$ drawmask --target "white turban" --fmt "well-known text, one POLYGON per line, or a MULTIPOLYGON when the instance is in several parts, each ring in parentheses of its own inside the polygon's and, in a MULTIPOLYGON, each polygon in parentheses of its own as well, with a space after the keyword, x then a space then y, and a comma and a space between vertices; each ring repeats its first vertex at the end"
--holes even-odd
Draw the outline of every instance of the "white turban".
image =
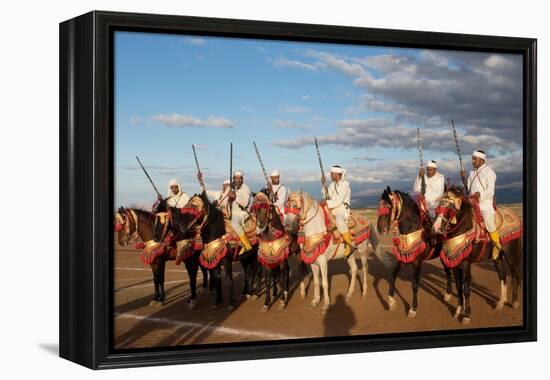
POLYGON ((335 166, 337 165, 333 166, 332 165, 330 172, 332 173, 345 174, 345 169, 344 169, 339 166, 335 166))
POLYGON ((430 160, 427 165, 428 168, 437 168, 437 164, 436 161, 432 160, 430 160))
POLYGON ((486 154, 481 150, 475 150, 472 155, 473 157, 477 157, 482 159, 485 160, 486 160, 486 154))
POLYGON ((233 173, 234 176, 238 176, 243 177, 243 172, 238 170, 233 173))
POLYGON ((170 180, 168 186, 168 197, 169 197, 175 194, 171 191, 171 186, 177 186, 178 188, 178 193, 181 192, 181 187, 179 183, 176 179, 175 180, 174 178, 170 180))
POLYGON ((273 177, 280 176, 280 174, 278 170, 277 169, 273 169, 275 170, 272 170, 270 176, 273 177))

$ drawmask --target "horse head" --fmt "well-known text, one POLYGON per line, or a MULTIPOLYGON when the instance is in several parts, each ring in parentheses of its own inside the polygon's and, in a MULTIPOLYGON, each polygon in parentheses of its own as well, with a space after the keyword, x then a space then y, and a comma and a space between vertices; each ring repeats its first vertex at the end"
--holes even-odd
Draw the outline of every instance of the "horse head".
POLYGON ((194 228, 199 227, 204 223, 210 208, 207 198, 206 200, 200 195, 195 194, 188 202, 185 206, 179 209, 179 216, 174 215, 173 222, 176 228, 184 235, 185 235, 194 228))
POLYGON ((302 190, 299 192, 291 192, 288 197, 285 206, 284 226, 285 232, 290 233, 294 233, 298 230, 299 220, 304 218, 302 215, 303 211, 304 197, 304 193, 302 190))
POLYGON ((390 228, 390 220, 392 212, 393 207, 393 197, 391 188, 388 186, 383 192, 380 198, 377 213, 377 229, 378 233, 387 234, 390 228))
POLYGON ((254 200, 250 209, 251 213, 255 216, 256 220, 256 224, 257 234, 260 234, 265 231, 265 230, 273 219, 272 208, 272 203, 264 192, 259 192, 254 196, 254 200))
POLYGON ((452 186, 440 197, 438 206, 435 211, 436 215, 436 218, 433 225, 434 232, 438 234, 444 234, 448 233, 452 226, 457 224, 457 216, 461 211, 463 206, 467 203, 463 192, 463 188, 459 186, 452 186))

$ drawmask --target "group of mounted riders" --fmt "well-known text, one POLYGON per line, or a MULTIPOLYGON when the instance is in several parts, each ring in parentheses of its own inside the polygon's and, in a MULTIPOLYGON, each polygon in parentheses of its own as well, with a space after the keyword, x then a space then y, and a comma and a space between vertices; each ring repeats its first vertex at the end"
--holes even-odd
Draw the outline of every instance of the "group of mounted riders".
POLYGON ((362 295, 367 296, 367 247, 369 243, 376 256, 390 269, 388 309, 395 310, 396 304, 394 297, 396 276, 404 265, 413 265, 413 301, 408 312, 409 318, 416 315, 422 261, 440 259, 446 274, 447 284, 444 301, 451 300, 451 272, 455 278, 458 302, 455 317, 465 323, 470 323, 471 264, 485 260, 493 261, 499 275, 501 294, 494 307, 502 310, 507 300, 506 271, 504 262, 508 263, 513 279, 512 307, 518 308, 521 254, 521 221, 508 208, 496 207, 494 200, 496 174, 488 164, 485 151, 475 150, 472 155, 472 169, 467 177, 463 165, 460 174, 463 186, 449 186, 434 160, 428 161, 425 170, 421 160, 421 168, 415 180, 412 194, 387 188, 380 197, 375 225, 361 216, 353 214, 350 206, 351 188, 346 178, 346 170, 338 165, 331 166, 328 186, 321 163, 322 200, 318 201, 307 192, 291 192, 282 184, 280 172, 274 169, 268 177, 256 148, 267 185, 259 193, 253 193, 247 185, 242 171, 233 171, 231 180, 224 181, 221 190, 208 197, 197 160, 198 178, 202 192, 192 197, 186 194, 177 180, 170 180, 167 197, 159 194, 151 214, 143 216, 137 215, 136 210, 121 208, 115 215, 115 229, 119 235, 119 243, 127 244, 134 238, 141 237, 142 259, 152 267, 155 281, 155 297, 152 302, 164 302, 164 265, 167 260, 185 263, 191 279, 190 309, 196 306, 196 277, 199 267, 203 270, 203 286, 207 286, 207 269, 210 275, 210 287, 216 290, 214 307, 221 305, 221 266, 225 271, 229 289, 229 307, 234 308, 237 302, 233 293, 232 263, 240 260, 245 274, 243 294, 248 297, 258 297, 262 273, 265 273, 266 297, 263 309, 267 310, 271 304, 271 289, 277 296, 277 280, 283 289, 279 307, 284 308, 289 300, 289 255, 297 254, 301 277, 300 294, 305 299, 305 280, 310 266, 313 275, 315 295, 311 306, 317 306, 321 300, 320 285, 322 281, 324 303, 323 311, 327 311, 330 304, 327 274, 327 261, 339 258, 347 259, 351 276, 347 297, 352 295, 357 274, 356 255, 362 260, 362 295), (379 233, 392 234, 393 256, 381 251, 379 233))

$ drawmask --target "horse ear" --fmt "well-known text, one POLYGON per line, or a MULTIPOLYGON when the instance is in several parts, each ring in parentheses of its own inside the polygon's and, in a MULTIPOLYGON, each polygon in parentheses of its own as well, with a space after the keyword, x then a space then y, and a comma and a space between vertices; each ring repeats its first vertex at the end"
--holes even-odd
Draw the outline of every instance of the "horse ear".
POLYGON ((391 193, 391 189, 389 185, 388 184, 386 191, 388 192, 386 193, 391 193))

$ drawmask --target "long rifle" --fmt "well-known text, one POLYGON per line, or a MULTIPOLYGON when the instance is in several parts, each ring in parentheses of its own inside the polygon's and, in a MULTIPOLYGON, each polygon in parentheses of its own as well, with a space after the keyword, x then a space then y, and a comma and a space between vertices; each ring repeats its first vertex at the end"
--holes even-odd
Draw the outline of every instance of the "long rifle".
MULTIPOLYGON (((420 134, 420 128, 417 128, 417 135, 418 147, 420 159, 420 166, 422 170, 424 168, 423 161, 423 157, 421 141, 420 134)), ((421 194, 425 196, 426 188, 426 184, 425 177, 423 174, 421 177, 421 194)))
MULTIPOLYGON (((259 162, 264 176, 266 182, 266 186, 269 187, 270 184, 265 167, 262 160, 260 153, 255 142, 253 142, 254 148, 259 162)), ((275 201, 273 191, 270 191, 270 196, 272 203, 275 201)))
POLYGON ((328 188, 327 190, 326 183, 325 174, 323 166, 319 148, 319 145, 316 137, 314 137, 314 140, 319 163, 322 176, 322 183, 324 194, 325 200, 329 200, 328 188))
POLYGON ((192 144, 192 148, 195 162, 199 179, 200 187, 201 185, 201 190, 204 191, 206 190, 205 187, 202 176, 202 172, 201 172, 197 156, 194 144, 192 144))
MULTIPOLYGON (((461 173, 465 171, 462 158, 459 145, 456 131, 455 127, 454 122, 455 121, 451 120, 451 125, 455 142, 455 144, 460 165, 461 173)), ((461 175, 461 180, 463 183, 464 187, 466 190, 466 192, 468 192, 467 185, 465 180, 461 175)))
POLYGON ((162 198, 162 196, 155 185, 151 178, 146 170, 137 155, 136 158, 139 164, 146 176, 149 181, 154 189, 157 195, 162 198))
MULTIPOLYGON (((229 179, 230 183, 229 188, 229 192, 234 191, 233 178, 233 145, 231 141, 230 144, 230 158, 229 175, 229 179)), ((228 209, 229 219, 233 218, 232 217, 232 200, 230 197, 228 200, 228 209)))

